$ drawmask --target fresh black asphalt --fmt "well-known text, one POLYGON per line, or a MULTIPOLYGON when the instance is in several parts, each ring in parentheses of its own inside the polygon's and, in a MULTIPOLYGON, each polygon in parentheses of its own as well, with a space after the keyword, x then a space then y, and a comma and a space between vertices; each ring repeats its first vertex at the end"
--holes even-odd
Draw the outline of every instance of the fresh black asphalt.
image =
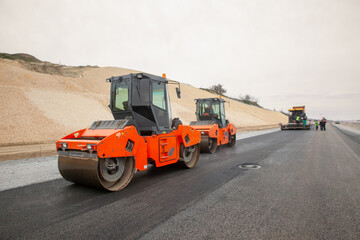
POLYGON ((281 131, 237 141, 235 148, 222 147, 214 154, 202 154, 195 169, 185 170, 175 165, 159 168, 151 167, 146 171, 138 172, 127 188, 119 192, 111 193, 75 185, 60 179, 8 190, 0 192, 0 239, 206 239, 360 239, 360 144, 357 135, 344 132, 329 125, 327 132, 315 131, 281 131), (245 170, 237 167, 243 163, 260 164, 262 168, 255 170, 245 170))

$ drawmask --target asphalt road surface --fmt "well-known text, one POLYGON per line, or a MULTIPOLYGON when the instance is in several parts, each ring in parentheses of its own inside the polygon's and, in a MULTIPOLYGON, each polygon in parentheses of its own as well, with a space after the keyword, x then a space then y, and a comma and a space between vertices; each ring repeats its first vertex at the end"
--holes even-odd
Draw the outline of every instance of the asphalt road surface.
POLYGON ((61 179, 57 179, 6 190, 0 192, 0 239, 202 239, 360 239, 360 134, 329 126, 327 131, 280 131, 236 141, 236 148, 221 147, 215 154, 202 154, 195 169, 186 170, 173 166, 159 168, 151 167, 148 171, 138 172, 129 186, 120 192, 110 193, 95 189, 78 186, 61 179), (245 163, 262 165, 259 169, 244 169, 237 167, 245 163))

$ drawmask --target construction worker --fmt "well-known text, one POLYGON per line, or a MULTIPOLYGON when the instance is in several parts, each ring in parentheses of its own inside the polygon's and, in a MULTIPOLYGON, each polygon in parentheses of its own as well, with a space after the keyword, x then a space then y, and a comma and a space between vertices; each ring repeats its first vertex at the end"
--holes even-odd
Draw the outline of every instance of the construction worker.
POLYGON ((297 125, 299 125, 300 117, 299 115, 298 117, 297 115, 296 120, 297 125))
POLYGON ((306 126, 307 124, 307 117, 305 113, 304 113, 301 118, 302 118, 303 125, 306 126))
POLYGON ((317 131, 318 129, 319 123, 316 119, 315 121, 315 126, 317 131))
POLYGON ((327 122, 325 118, 326 117, 323 117, 320 122, 320 129, 326 131, 326 122, 327 122))

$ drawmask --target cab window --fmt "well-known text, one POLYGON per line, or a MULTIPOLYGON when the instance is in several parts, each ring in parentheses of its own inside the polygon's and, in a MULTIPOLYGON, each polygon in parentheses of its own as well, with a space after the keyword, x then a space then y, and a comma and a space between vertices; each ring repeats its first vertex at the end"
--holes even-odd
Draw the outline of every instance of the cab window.
POLYGON ((213 117, 219 119, 220 119, 220 110, 219 101, 214 101, 213 105, 212 103, 213 117))
POLYGON ((165 89, 165 85, 159 82, 153 82, 152 85, 152 101, 153 105, 160 108, 161 109, 166 110, 166 106, 165 89))
POLYGON ((221 102, 220 104, 221 110, 220 108, 221 117, 221 121, 223 126, 224 126, 226 125, 225 112, 224 102, 221 102))
POLYGON ((129 90, 128 86, 127 81, 123 81, 121 82, 116 84, 115 89, 115 108, 118 110, 125 111, 129 110, 128 104, 129 98, 129 90))
POLYGON ((198 105, 197 103, 197 115, 200 116, 210 116, 211 110, 211 106, 210 102, 204 101, 201 102, 200 101, 198 105))

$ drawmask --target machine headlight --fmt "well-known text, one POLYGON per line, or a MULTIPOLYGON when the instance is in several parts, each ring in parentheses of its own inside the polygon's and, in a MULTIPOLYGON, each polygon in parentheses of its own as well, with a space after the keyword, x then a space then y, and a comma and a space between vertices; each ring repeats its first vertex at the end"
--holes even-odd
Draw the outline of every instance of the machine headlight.
POLYGON ((96 148, 96 144, 87 144, 87 149, 90 150, 95 150, 96 148))
POLYGON ((66 143, 62 143, 59 145, 63 148, 68 148, 68 144, 66 143))

